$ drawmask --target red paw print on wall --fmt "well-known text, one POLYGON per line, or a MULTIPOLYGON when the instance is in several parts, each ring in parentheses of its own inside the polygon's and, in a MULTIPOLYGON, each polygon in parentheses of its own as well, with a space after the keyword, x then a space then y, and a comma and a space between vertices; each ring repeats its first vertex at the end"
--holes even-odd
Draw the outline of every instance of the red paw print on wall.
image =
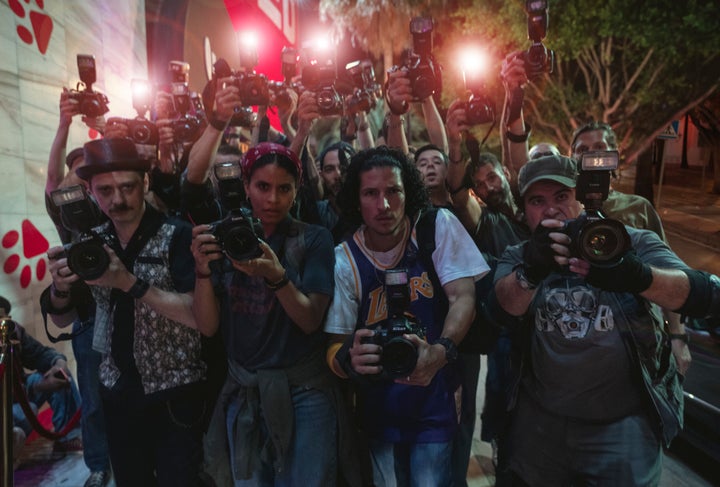
MULTIPOLYGON (((22 251, 23 257, 27 260, 32 260, 38 256, 46 253, 49 248, 49 242, 28 219, 22 221, 21 227, 22 239, 22 251)), ((21 267, 21 256, 17 253, 13 253, 8 256, 3 265, 3 269, 6 274, 13 274, 17 269, 21 267)), ((20 240, 20 233, 16 230, 11 230, 4 234, 1 241, 2 249, 11 249, 17 245, 20 240)), ((32 262, 22 264, 20 275, 20 284, 23 289, 27 288, 32 281, 33 271, 31 267, 32 262)), ((42 257, 35 262, 35 274, 38 281, 43 281, 47 270, 47 263, 44 257, 42 257)))
MULTIPOLYGON (((23 42, 30 45, 35 41, 41 54, 45 54, 47 50, 53 29, 53 22, 51 18, 42 11, 30 10, 29 15, 20 0, 9 0, 9 6, 16 16, 18 21, 29 17, 32 32, 26 25, 18 25, 16 29, 18 35, 23 42)), ((34 2, 40 10, 44 9, 44 0, 34 0, 34 2)), ((30 0, 23 0, 25 4, 31 4, 30 0)))

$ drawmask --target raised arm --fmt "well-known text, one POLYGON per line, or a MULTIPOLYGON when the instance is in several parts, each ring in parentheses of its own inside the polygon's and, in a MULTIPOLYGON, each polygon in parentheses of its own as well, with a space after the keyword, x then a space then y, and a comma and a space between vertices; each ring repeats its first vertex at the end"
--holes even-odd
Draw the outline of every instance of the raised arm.
POLYGON ((214 110, 209 123, 198 140, 194 144, 190 152, 187 168, 186 179, 192 184, 203 184, 208 177, 211 165, 218 148, 221 143, 224 131, 233 115, 235 107, 240 105, 241 101, 239 95, 238 88, 231 83, 229 78, 218 80, 219 88, 215 95, 215 103, 214 110))

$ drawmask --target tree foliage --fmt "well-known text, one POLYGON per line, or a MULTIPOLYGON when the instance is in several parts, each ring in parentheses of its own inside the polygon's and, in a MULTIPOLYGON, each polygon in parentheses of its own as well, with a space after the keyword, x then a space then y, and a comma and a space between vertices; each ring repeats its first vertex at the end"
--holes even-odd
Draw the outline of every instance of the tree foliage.
MULTIPOLYGON (((720 83, 720 34, 716 21, 720 16, 720 3, 715 0, 660 0, 633 2, 610 0, 599 2, 588 0, 550 0, 550 26, 545 44, 556 52, 556 68, 554 73, 530 85, 526 90, 526 117, 533 126, 533 141, 550 140, 567 151, 573 130, 590 120, 601 120, 612 125, 620 137, 621 148, 628 162, 633 161, 671 120, 697 106, 717 89, 720 83)), ((528 48, 524 0, 427 1, 345 0, 338 1, 321 0, 321 12, 364 45, 375 56, 394 56, 411 42, 407 27, 411 16, 423 13, 433 15, 436 20, 437 57, 445 67, 446 77, 444 100, 449 101, 462 91, 454 60, 460 46, 470 43, 481 43, 494 60, 494 73, 499 73, 500 63, 507 53, 528 48)), ((488 81, 488 92, 499 102, 502 98, 501 86, 495 74, 488 81)))

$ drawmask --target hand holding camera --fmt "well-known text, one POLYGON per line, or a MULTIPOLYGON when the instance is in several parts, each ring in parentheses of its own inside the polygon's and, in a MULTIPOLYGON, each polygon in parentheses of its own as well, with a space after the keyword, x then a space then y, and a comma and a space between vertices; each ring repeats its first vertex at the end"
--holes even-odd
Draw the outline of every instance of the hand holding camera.
POLYGON ((386 90, 386 101, 391 112, 397 115, 405 114, 410 110, 410 103, 413 99, 413 95, 409 77, 406 69, 395 67, 388 71, 388 82, 386 90))
POLYGON ((524 276, 531 285, 537 286, 555 269, 559 266, 567 263, 567 258, 570 254, 568 247, 571 238, 561 232, 564 225, 562 221, 546 219, 538 225, 525 245, 523 251, 523 263, 522 268, 524 276))
POLYGON ((642 262, 637 256, 634 250, 630 250, 622 256, 618 263, 608 267, 606 266, 591 265, 586 280, 589 284, 604 290, 614 292, 626 292, 638 294, 648 289, 652 283, 653 279, 652 271, 650 267, 642 262))
POLYGON ((466 106, 465 102, 459 99, 455 99, 451 104, 448 109, 446 120, 446 130, 449 143, 456 145, 458 150, 460 150, 459 146, 462 141, 463 133, 472 127, 466 122, 466 106))

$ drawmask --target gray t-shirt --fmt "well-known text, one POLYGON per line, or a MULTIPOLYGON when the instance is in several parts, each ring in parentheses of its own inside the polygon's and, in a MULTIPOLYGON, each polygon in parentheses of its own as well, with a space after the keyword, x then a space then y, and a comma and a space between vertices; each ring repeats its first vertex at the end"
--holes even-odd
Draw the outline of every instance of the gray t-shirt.
MULTIPOLYGON (((593 421, 606 421, 616 419, 639 411, 642 403, 642 391, 620 333, 618 323, 632 323, 638 320, 653 320, 661 327, 660 309, 656 305, 646 306, 646 301, 629 293, 614 293, 600 290, 585 283, 583 278, 568 272, 554 272, 543 281, 527 311, 525 325, 533 327, 530 358, 531 372, 523 377, 522 387, 544 410, 564 416, 593 421)), ((660 268, 683 268, 687 267, 652 231, 627 228, 635 250, 642 261, 660 268)), ((496 280, 512 272, 512 268, 522 261, 523 244, 507 249, 498 265, 496 280)))

